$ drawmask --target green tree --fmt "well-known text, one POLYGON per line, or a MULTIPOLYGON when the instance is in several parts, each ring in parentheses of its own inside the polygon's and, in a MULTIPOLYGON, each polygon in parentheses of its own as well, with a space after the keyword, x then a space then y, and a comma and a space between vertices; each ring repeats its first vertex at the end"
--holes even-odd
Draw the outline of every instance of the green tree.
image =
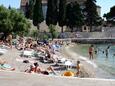
POLYGON ((4 7, 2 6, 0 6, 0 32, 3 32, 5 35, 6 38, 7 33, 12 31, 13 29, 13 25, 12 27, 13 22, 11 22, 10 17, 10 11, 4 7))
POLYGON ((59 15, 58 22, 60 27, 62 27, 61 31, 63 34, 63 26, 66 25, 66 2, 67 4, 66 0, 59 0, 59 15))
POLYGON ((57 37, 57 33, 55 29, 55 25, 50 24, 49 29, 50 34, 51 32, 51 36, 52 40, 57 37))
POLYGON ((83 17, 79 4, 76 2, 72 2, 68 4, 67 3, 66 14, 66 23, 69 28, 71 28, 71 32, 73 32, 73 28, 75 27, 79 27, 83 25, 83 17))
POLYGON ((97 19, 98 15, 97 11, 96 0, 87 0, 85 4, 86 8, 85 7, 86 16, 85 14, 86 20, 85 19, 86 22, 85 23, 90 26, 91 32, 92 30, 92 26, 96 24, 95 23, 97 19))
POLYGON ((107 20, 111 20, 110 19, 115 17, 115 6, 114 6, 112 7, 111 8, 109 13, 108 11, 108 13, 103 15, 103 18, 104 16, 107 20))
POLYGON ((33 10, 34 4, 34 0, 28 0, 30 1, 26 3, 26 7, 25 12, 26 10, 25 14, 26 18, 33 19, 33 10))
POLYGON ((8 9, 11 9, 11 6, 9 5, 8 9))
POLYGON ((31 32, 31 36, 37 40, 38 32, 37 30, 32 30, 31 32))
POLYGON ((9 34, 7 33, 13 33, 11 32, 16 33, 23 32, 21 33, 27 32, 30 27, 30 23, 29 22, 21 12, 16 10, 17 9, 8 9, 2 6, 0 6, 0 32, 3 32, 4 33, 4 37, 5 37, 9 34))
POLYGON ((50 24, 55 25, 57 25, 58 17, 58 0, 48 0, 47 9, 46 19, 46 23, 49 27, 50 24))
POLYGON ((36 27, 37 25, 38 31, 39 29, 39 24, 44 21, 43 14, 42 6, 42 2, 41 1, 43 0, 35 0, 35 3, 33 11, 33 23, 36 27))
POLYGON ((115 6, 113 6, 112 8, 111 6, 110 12, 110 16, 111 18, 115 17, 115 6))

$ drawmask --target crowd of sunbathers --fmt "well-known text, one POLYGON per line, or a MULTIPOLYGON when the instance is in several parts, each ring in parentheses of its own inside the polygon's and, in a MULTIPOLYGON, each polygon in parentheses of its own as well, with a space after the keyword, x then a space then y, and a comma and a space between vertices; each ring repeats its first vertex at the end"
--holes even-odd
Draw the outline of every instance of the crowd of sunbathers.
MULTIPOLYGON (((55 53, 58 53, 60 48, 63 44, 63 42, 58 40, 57 42, 57 40, 51 41, 47 41, 45 40, 41 42, 39 41, 35 41, 31 38, 24 39, 26 38, 23 37, 19 37, 15 44, 16 49, 18 50, 22 50, 23 52, 26 51, 31 51, 31 50, 35 52, 36 52, 37 56, 38 58, 39 56, 39 60, 44 63, 47 62, 55 63, 57 65, 61 60, 57 54, 55 53)), ((25 72, 30 73, 35 73, 47 75, 52 74, 56 74, 56 73, 53 68, 54 67, 50 66, 45 70, 42 69, 37 62, 34 62, 32 66, 31 64, 30 67, 25 70, 25 72)), ((16 69, 9 66, 8 67, 8 63, 6 66, 5 60, 3 63, 1 59, 0 66, 3 66, 1 67, 0 67, 1 69, 5 69, 5 68, 9 70, 14 70, 16 69)), ((9 38, 10 40, 6 46, 10 45, 12 49, 12 42, 11 44, 12 37, 10 36, 9 38)), ((77 75, 79 74, 79 70, 80 68, 78 67, 80 62, 77 64, 77 75)), ((4 45, 5 43, 2 41, 0 41, 0 45, 4 45)), ((64 62, 68 60, 66 60, 66 59, 62 61, 64 62)), ((23 54, 22 57, 24 56, 23 54)))

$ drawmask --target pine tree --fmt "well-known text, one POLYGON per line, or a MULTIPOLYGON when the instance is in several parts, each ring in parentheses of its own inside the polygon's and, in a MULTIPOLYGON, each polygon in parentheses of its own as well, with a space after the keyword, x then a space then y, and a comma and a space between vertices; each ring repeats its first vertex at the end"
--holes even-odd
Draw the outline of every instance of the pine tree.
POLYGON ((83 24, 83 17, 79 4, 76 2, 72 2, 68 4, 66 10, 66 22, 67 26, 71 28, 71 32, 73 32, 73 28, 76 27, 82 26, 83 24))
POLYGON ((34 1, 36 0, 28 0, 30 1, 26 3, 26 10, 25 14, 27 18, 32 19, 33 17, 33 13, 34 1))
POLYGON ((29 5, 27 1, 25 8, 25 17, 28 18, 29 18, 29 5))
POLYGON ((92 30, 92 26, 93 24, 94 26, 97 19, 98 15, 97 11, 96 0, 87 0, 85 4, 86 8, 85 7, 86 17, 85 15, 86 19, 86 24, 90 26, 91 32, 92 30))
POLYGON ((60 0, 59 3, 59 16, 58 20, 59 26, 61 26, 62 27, 61 32, 63 33, 63 26, 66 25, 66 0, 60 0))
POLYGON ((48 0, 47 8, 48 6, 47 10, 46 19, 46 23, 49 27, 50 24, 55 25, 57 24, 58 18, 58 0, 48 0))
POLYGON ((79 4, 76 2, 74 2, 74 6, 73 7, 74 11, 74 15, 75 19, 74 18, 75 22, 75 26, 78 27, 79 27, 83 25, 83 20, 84 22, 82 11, 79 4))
POLYGON ((8 9, 11 9, 11 6, 9 5, 8 9))
POLYGON ((33 25, 34 23, 35 27, 36 25, 39 30, 39 25, 42 21, 43 22, 44 19, 43 16, 42 3, 41 1, 43 0, 35 0, 35 3, 33 11, 33 25))

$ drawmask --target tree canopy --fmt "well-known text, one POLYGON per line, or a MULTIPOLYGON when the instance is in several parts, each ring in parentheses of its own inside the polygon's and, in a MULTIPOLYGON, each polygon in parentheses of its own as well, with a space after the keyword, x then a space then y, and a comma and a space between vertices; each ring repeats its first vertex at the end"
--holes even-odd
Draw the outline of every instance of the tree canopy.
POLYGON ((58 19, 58 0, 48 0, 48 2, 47 7, 48 5, 47 10, 46 19, 46 23, 49 27, 50 24, 55 25, 57 25, 58 19))
POLYGON ((33 11, 33 23, 36 27, 37 25, 39 30, 39 24, 44 21, 43 13, 42 6, 42 0, 35 0, 35 3, 33 11))
POLYGON ((59 0, 59 11, 58 22, 60 27, 61 25, 62 29, 62 33, 63 32, 63 26, 66 25, 66 0, 59 0))
POLYGON ((14 32, 15 33, 23 32, 27 32, 30 27, 30 23, 29 22, 21 12, 15 9, 10 8, 12 9, 8 9, 2 6, 0 6, 0 32, 6 33, 5 34, 14 32))
POLYGON ((115 17, 115 6, 114 6, 110 8, 110 12, 108 12, 108 13, 103 15, 107 20, 111 18, 115 17))
POLYGON ((87 0, 85 4, 86 8, 85 6, 85 10, 84 8, 86 15, 85 13, 86 21, 85 19, 86 22, 85 23, 90 26, 95 25, 95 23, 97 19, 98 15, 97 10, 96 0, 87 0))
POLYGON ((26 3, 25 10, 25 14, 26 18, 32 19, 33 17, 33 12, 34 0, 28 0, 30 1, 26 3))
POLYGON ((72 29, 73 31, 73 27, 78 27, 83 25, 83 17, 79 4, 76 2, 72 2, 68 4, 66 10, 66 25, 72 29))

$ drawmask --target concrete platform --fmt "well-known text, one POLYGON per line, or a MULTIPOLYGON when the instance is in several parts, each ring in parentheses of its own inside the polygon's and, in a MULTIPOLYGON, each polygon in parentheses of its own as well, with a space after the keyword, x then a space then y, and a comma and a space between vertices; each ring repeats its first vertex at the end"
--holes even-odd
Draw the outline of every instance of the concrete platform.
POLYGON ((88 78, 84 78, 80 79, 82 78, 67 77, 63 77, 47 76, 35 74, 19 73, 12 72, 8 72, 0 71, 0 86, 115 86, 115 80, 109 79, 102 79, 88 78))

